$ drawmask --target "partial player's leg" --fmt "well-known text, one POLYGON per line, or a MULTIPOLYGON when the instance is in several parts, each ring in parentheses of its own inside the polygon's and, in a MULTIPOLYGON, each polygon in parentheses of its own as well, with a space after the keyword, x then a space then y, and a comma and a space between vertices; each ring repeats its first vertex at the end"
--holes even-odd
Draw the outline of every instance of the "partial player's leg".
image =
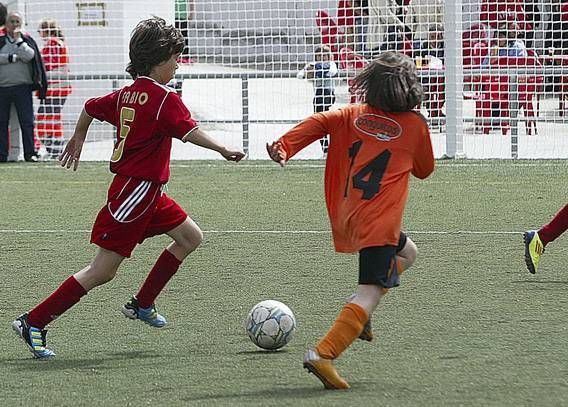
POLYGON ((46 347, 46 325, 75 305, 91 289, 112 279, 124 257, 114 252, 99 247, 95 257, 89 265, 66 280, 47 298, 28 313, 22 315, 12 322, 12 326, 17 335, 23 340, 36 358, 43 359, 54 357, 55 353, 46 347))
POLYGON ((385 293, 391 288, 399 285, 399 281, 396 263, 396 256, 397 246, 382 246, 365 248, 360 251, 359 264, 359 282, 356 295, 343 308, 329 331, 313 350, 308 351, 304 359, 304 367, 319 378, 326 389, 349 389, 349 384, 339 376, 332 361, 340 356, 361 334, 372 313, 385 293))
POLYGON ((156 311, 155 300, 168 282, 178 270, 183 260, 200 245, 203 238, 202 232, 198 226, 173 199, 169 198, 166 194, 161 194, 156 210, 144 234, 144 238, 165 233, 174 240, 161 254, 154 265, 139 291, 122 309, 124 315, 132 319, 139 319, 151 326, 161 328, 167 324, 166 319, 156 311))
POLYGON ((547 244, 553 241, 565 232, 568 228, 568 204, 561 209, 549 223, 541 227, 538 231, 534 230, 526 231, 523 236, 524 238, 525 252, 525 260, 528 270, 533 274, 535 274, 539 266, 540 258, 544 252, 547 244))
MULTIPOLYGON (((407 237, 405 233, 401 231, 398 246, 397 246, 395 259, 396 263, 396 271, 399 276, 415 262, 417 254, 417 248, 415 244, 411 239, 407 237)), ((366 341, 371 342, 373 337, 371 318, 370 316, 362 331, 359 338, 366 341)), ((357 294, 353 294, 350 298, 349 301, 353 300, 357 294)), ((386 294, 387 290, 383 293, 386 294)))

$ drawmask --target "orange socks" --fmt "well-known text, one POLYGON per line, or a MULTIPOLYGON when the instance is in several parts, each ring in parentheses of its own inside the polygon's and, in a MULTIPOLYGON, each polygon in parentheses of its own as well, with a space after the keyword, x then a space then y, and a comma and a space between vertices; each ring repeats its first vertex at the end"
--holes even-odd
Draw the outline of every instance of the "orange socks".
POLYGON ((366 311, 358 305, 353 303, 347 303, 344 307, 329 331, 316 347, 316 350, 321 357, 327 359, 335 359, 349 346, 356 340, 361 333, 365 324, 369 317, 366 311))

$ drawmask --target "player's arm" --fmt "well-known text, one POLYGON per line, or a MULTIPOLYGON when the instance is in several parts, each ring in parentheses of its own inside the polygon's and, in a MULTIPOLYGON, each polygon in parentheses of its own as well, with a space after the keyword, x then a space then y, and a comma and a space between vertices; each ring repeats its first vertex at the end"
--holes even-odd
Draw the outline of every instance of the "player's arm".
POLYGON ((272 160, 284 166, 286 162, 305 147, 330 133, 331 125, 334 119, 339 117, 336 110, 333 112, 317 113, 305 119, 295 126, 276 141, 266 144, 268 154, 272 160))
POLYGON ((245 155, 244 152, 237 149, 232 149, 228 148, 213 138, 208 135, 205 131, 198 127, 196 127, 183 137, 182 141, 186 142, 190 142, 201 147, 215 151, 222 155, 226 160, 239 162, 245 155))
POLYGON ((422 134, 418 141, 418 145, 416 149, 413 164, 412 174, 416 177, 421 179, 425 179, 433 172, 435 164, 431 140, 428 126, 424 123, 422 130, 422 134))
POLYGON ((58 157, 62 167, 71 168, 72 165, 75 172, 78 167, 83 145, 85 141, 89 127, 92 122, 93 118, 87 114, 87 112, 83 109, 76 124, 74 134, 67 143, 63 151, 58 157))
POLYGON ((238 149, 232 149, 227 147, 210 136, 203 130, 199 128, 198 124, 191 116, 190 112, 178 95, 173 92, 169 92, 165 97, 164 106, 160 111, 158 117, 160 131, 174 138, 180 139, 184 142, 189 142, 198 146, 218 152, 226 159, 230 161, 240 161, 246 154, 238 149))
POLYGON ((105 121, 117 127, 117 104, 121 89, 104 96, 92 98, 86 101, 84 107, 76 124, 75 130, 73 135, 66 145, 64 150, 58 158, 61 163, 62 167, 71 168, 75 171, 77 170, 82 149, 89 128, 93 118, 101 121, 105 121))

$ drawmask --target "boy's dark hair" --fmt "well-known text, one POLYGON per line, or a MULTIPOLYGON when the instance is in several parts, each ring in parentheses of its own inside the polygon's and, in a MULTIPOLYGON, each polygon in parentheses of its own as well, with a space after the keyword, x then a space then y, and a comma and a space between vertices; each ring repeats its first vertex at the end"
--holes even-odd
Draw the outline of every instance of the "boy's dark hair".
POLYGON ((125 70, 135 79, 139 76, 145 76, 149 75, 153 67, 169 59, 174 55, 182 52, 185 46, 183 37, 180 31, 175 28, 171 25, 167 25, 164 19, 156 17, 139 22, 133 31, 129 46, 129 52, 130 62, 125 70))
POLYGON ((0 3, 0 26, 4 26, 6 22, 7 14, 7 7, 2 3, 0 3))
POLYGON ((404 112, 413 110, 422 101, 424 93, 415 68, 414 62, 408 56, 392 51, 387 51, 382 53, 354 78, 353 90, 363 96, 364 102, 376 108, 390 112, 404 112))

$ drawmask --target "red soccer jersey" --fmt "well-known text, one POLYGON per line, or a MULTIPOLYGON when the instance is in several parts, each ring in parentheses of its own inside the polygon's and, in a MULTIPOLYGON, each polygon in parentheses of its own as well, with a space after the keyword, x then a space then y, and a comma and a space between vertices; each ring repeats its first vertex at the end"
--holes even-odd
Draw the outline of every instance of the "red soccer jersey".
POLYGON ((197 127, 197 123, 192 119, 189 111, 181 99, 174 90, 160 84, 148 77, 138 77, 133 84, 105 96, 89 99, 85 104, 85 110, 90 116, 99 120, 108 122, 116 127, 116 138, 115 147, 110 162, 110 168, 111 172, 122 175, 151 181, 163 184, 168 181, 170 173, 169 168, 172 138, 182 139, 197 127))
POLYGON ((354 252, 368 247, 398 244, 404 207, 407 199, 410 173, 419 178, 426 178, 434 170, 434 160, 428 127, 424 119, 416 112, 388 113, 364 104, 353 104, 339 110, 316 114, 303 121, 279 139, 289 158, 311 143, 329 134, 330 140, 325 172, 325 196, 336 252, 354 252))

